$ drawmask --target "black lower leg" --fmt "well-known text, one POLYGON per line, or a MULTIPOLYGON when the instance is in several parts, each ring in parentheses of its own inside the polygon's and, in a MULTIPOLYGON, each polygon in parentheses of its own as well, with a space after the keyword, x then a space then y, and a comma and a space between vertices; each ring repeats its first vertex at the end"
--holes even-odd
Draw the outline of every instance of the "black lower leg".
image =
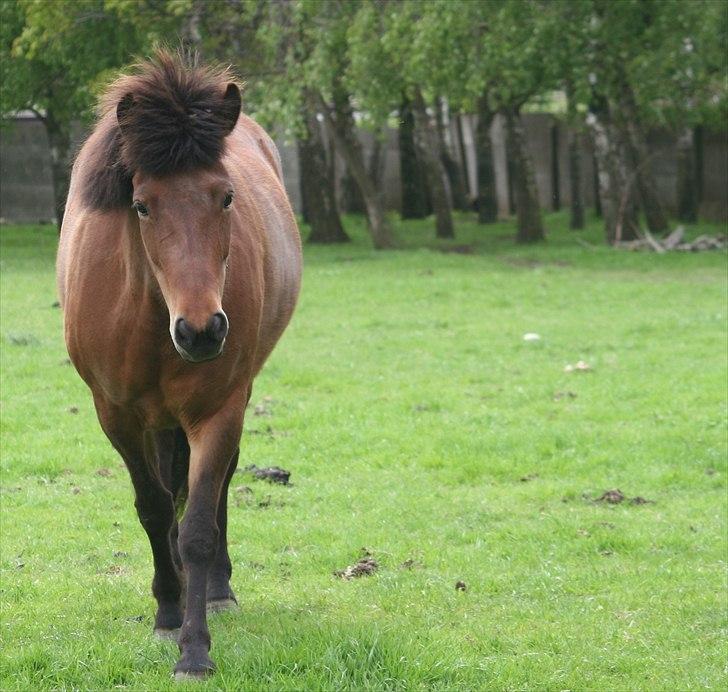
POLYGON ((239 451, 236 451, 231 460, 220 495, 217 512, 217 524, 219 532, 217 551, 207 579, 207 600, 211 607, 219 606, 223 608, 238 602, 230 586, 230 580, 232 572, 232 565, 229 555, 227 543, 227 498, 229 485, 238 463, 239 451))
POLYGON ((185 616, 178 642, 181 655, 175 669, 175 674, 182 676, 200 676, 213 671, 214 665, 209 657, 210 637, 206 621, 207 575, 217 548, 217 533, 214 514, 205 512, 204 506, 199 512, 191 506, 180 525, 180 550, 187 578, 187 591, 185 616))

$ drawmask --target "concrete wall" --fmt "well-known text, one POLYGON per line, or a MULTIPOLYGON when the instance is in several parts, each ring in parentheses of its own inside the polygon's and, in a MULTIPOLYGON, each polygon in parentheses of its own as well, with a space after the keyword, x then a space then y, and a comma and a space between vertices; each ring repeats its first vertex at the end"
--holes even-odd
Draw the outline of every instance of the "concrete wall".
MULTIPOLYGON (((47 138, 42 124, 32 117, 23 116, 0 129, 0 219, 9 222, 44 222, 54 220, 50 160, 47 138)), ((553 209, 552 155, 552 128, 558 129, 558 161, 560 200, 562 207, 569 206, 568 148, 569 130, 547 114, 525 114, 523 123, 527 144, 533 160, 540 201, 544 210, 553 209)), ((728 220, 728 148, 727 133, 704 133, 702 217, 722 221, 728 220)), ((663 203, 669 211, 674 212, 677 169, 675 138, 665 131, 650 132, 648 140, 652 157, 650 162, 663 203)), ((397 131, 391 130, 386 133, 384 180, 385 203, 389 209, 399 209, 401 194, 397 131)), ((494 155, 499 216, 508 217, 508 192, 504 125, 501 117, 496 117, 491 132, 494 155)), ((294 209, 300 211, 301 203, 298 158, 295 144, 279 142, 286 187, 294 209)), ((464 117, 463 127, 470 192, 474 195, 477 183, 474 139, 476 116, 464 117)), ((581 136, 582 192, 586 205, 593 205, 594 197, 592 152, 587 139, 581 136)), ((371 149, 373 134, 362 131, 361 137, 366 153, 371 149)), ((338 188, 342 189, 341 180, 346 168, 342 159, 337 156, 338 188)), ((457 151, 454 127, 447 132, 453 152, 457 151)))

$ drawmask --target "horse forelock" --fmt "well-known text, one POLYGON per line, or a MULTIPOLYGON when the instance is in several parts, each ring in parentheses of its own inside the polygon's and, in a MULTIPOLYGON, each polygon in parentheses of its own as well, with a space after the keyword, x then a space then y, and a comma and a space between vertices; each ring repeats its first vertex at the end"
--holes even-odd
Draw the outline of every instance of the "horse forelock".
POLYGON ((108 209, 131 204, 131 178, 137 170, 157 177, 214 165, 222 156, 225 138, 237 113, 231 115, 230 102, 225 100, 226 88, 236 81, 228 70, 197 65, 195 60, 160 50, 150 60, 137 64, 133 73, 120 78, 110 86, 100 101, 100 119, 96 129, 100 130, 95 149, 90 152, 85 181, 86 201, 94 208, 108 209))

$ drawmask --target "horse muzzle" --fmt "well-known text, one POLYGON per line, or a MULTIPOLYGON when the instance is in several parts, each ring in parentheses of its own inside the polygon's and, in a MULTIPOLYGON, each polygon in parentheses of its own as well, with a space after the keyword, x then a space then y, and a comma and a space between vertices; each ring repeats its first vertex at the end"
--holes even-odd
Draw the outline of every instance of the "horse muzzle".
POLYGON ((210 317, 204 329, 200 330, 196 329, 181 316, 175 322, 172 337, 176 350, 186 361, 195 363, 210 360, 219 356, 223 350, 225 339, 228 333, 229 325, 226 315, 222 312, 217 312, 210 317))

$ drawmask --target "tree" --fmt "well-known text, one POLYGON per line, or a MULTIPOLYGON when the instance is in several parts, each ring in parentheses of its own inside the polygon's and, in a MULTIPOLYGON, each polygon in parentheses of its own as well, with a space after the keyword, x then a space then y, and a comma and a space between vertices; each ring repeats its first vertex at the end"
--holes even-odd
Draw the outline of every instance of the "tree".
POLYGON ((404 95, 399 111, 398 133, 399 139, 400 167, 401 190, 402 188, 401 215, 403 219, 418 219, 427 217, 430 212, 428 202, 426 185, 416 148, 414 134, 415 123, 409 99, 404 95))
POLYGON ((251 94, 252 105, 263 122, 270 125, 283 123, 290 132, 295 132, 299 127, 303 93, 311 94, 337 149, 361 192, 373 243, 376 248, 382 249, 394 246, 394 238, 385 213, 381 190, 371 177, 358 136, 352 94, 346 77, 350 64, 347 36, 347 30, 358 8, 356 4, 336 1, 295 0, 286 3, 266 4, 263 11, 264 18, 256 29, 256 41, 265 65, 265 79, 255 84, 251 94))
POLYGON ((514 194, 518 228, 516 239, 519 243, 537 242, 545 238, 532 161, 526 145, 521 123, 521 111, 530 100, 552 89, 558 83, 556 69, 557 63, 549 58, 560 39, 561 29, 557 13, 552 10, 551 5, 532 0, 503 0, 499 5, 482 8, 481 22, 486 24, 479 46, 480 59, 488 76, 485 86, 485 95, 492 110, 501 113, 505 120, 507 135, 507 149, 514 194))
POLYGON ((430 200, 436 218, 436 236, 442 238, 454 238, 454 227, 452 219, 452 193, 449 179, 443 160, 443 150, 438 136, 436 120, 431 114, 436 111, 437 97, 443 95, 431 68, 442 58, 442 44, 431 40, 428 20, 433 7, 437 9, 440 5, 416 0, 407 0, 397 3, 379 3, 372 0, 361 0, 347 33, 350 60, 346 79, 368 119, 379 124, 387 122, 390 114, 400 106, 403 93, 407 98, 414 117, 414 130, 418 161, 424 168, 430 200), (380 38, 377 42, 370 41, 373 34, 380 38))
POLYGON ((75 120, 90 118, 95 100, 94 88, 112 70, 128 62, 129 56, 138 50, 143 43, 143 39, 133 26, 114 15, 103 0, 61 0, 45 3, 18 0, 0 3, 0 98, 2 117, 6 118, 20 110, 32 110, 45 126, 50 148, 56 217, 59 228, 62 221, 69 184, 72 147, 72 125, 75 120))
POLYGON ((343 228, 338 210, 332 164, 334 155, 333 151, 328 151, 318 118, 315 97, 309 94, 304 100, 305 112, 302 117, 306 133, 298 139, 299 169, 303 204, 311 231, 308 241, 312 243, 335 243, 346 242, 350 240, 343 228))
POLYGON ((579 3, 559 3, 555 6, 560 14, 566 39, 560 43, 560 60, 564 77, 573 86, 575 102, 590 104, 588 122, 599 167, 599 176, 607 239, 611 241, 640 232, 636 206, 642 206, 649 229, 654 232, 666 230, 667 219, 654 182, 652 160, 645 138, 646 129, 657 125, 667 127, 689 140, 682 147, 680 182, 683 199, 694 206, 696 197, 690 190, 690 179, 699 176, 690 142, 693 128, 705 122, 725 122, 726 102, 723 73, 724 47, 726 40, 726 14, 719 3, 703 0, 686 3, 675 0, 624 0, 617 4, 603 0, 587 0, 579 3))

